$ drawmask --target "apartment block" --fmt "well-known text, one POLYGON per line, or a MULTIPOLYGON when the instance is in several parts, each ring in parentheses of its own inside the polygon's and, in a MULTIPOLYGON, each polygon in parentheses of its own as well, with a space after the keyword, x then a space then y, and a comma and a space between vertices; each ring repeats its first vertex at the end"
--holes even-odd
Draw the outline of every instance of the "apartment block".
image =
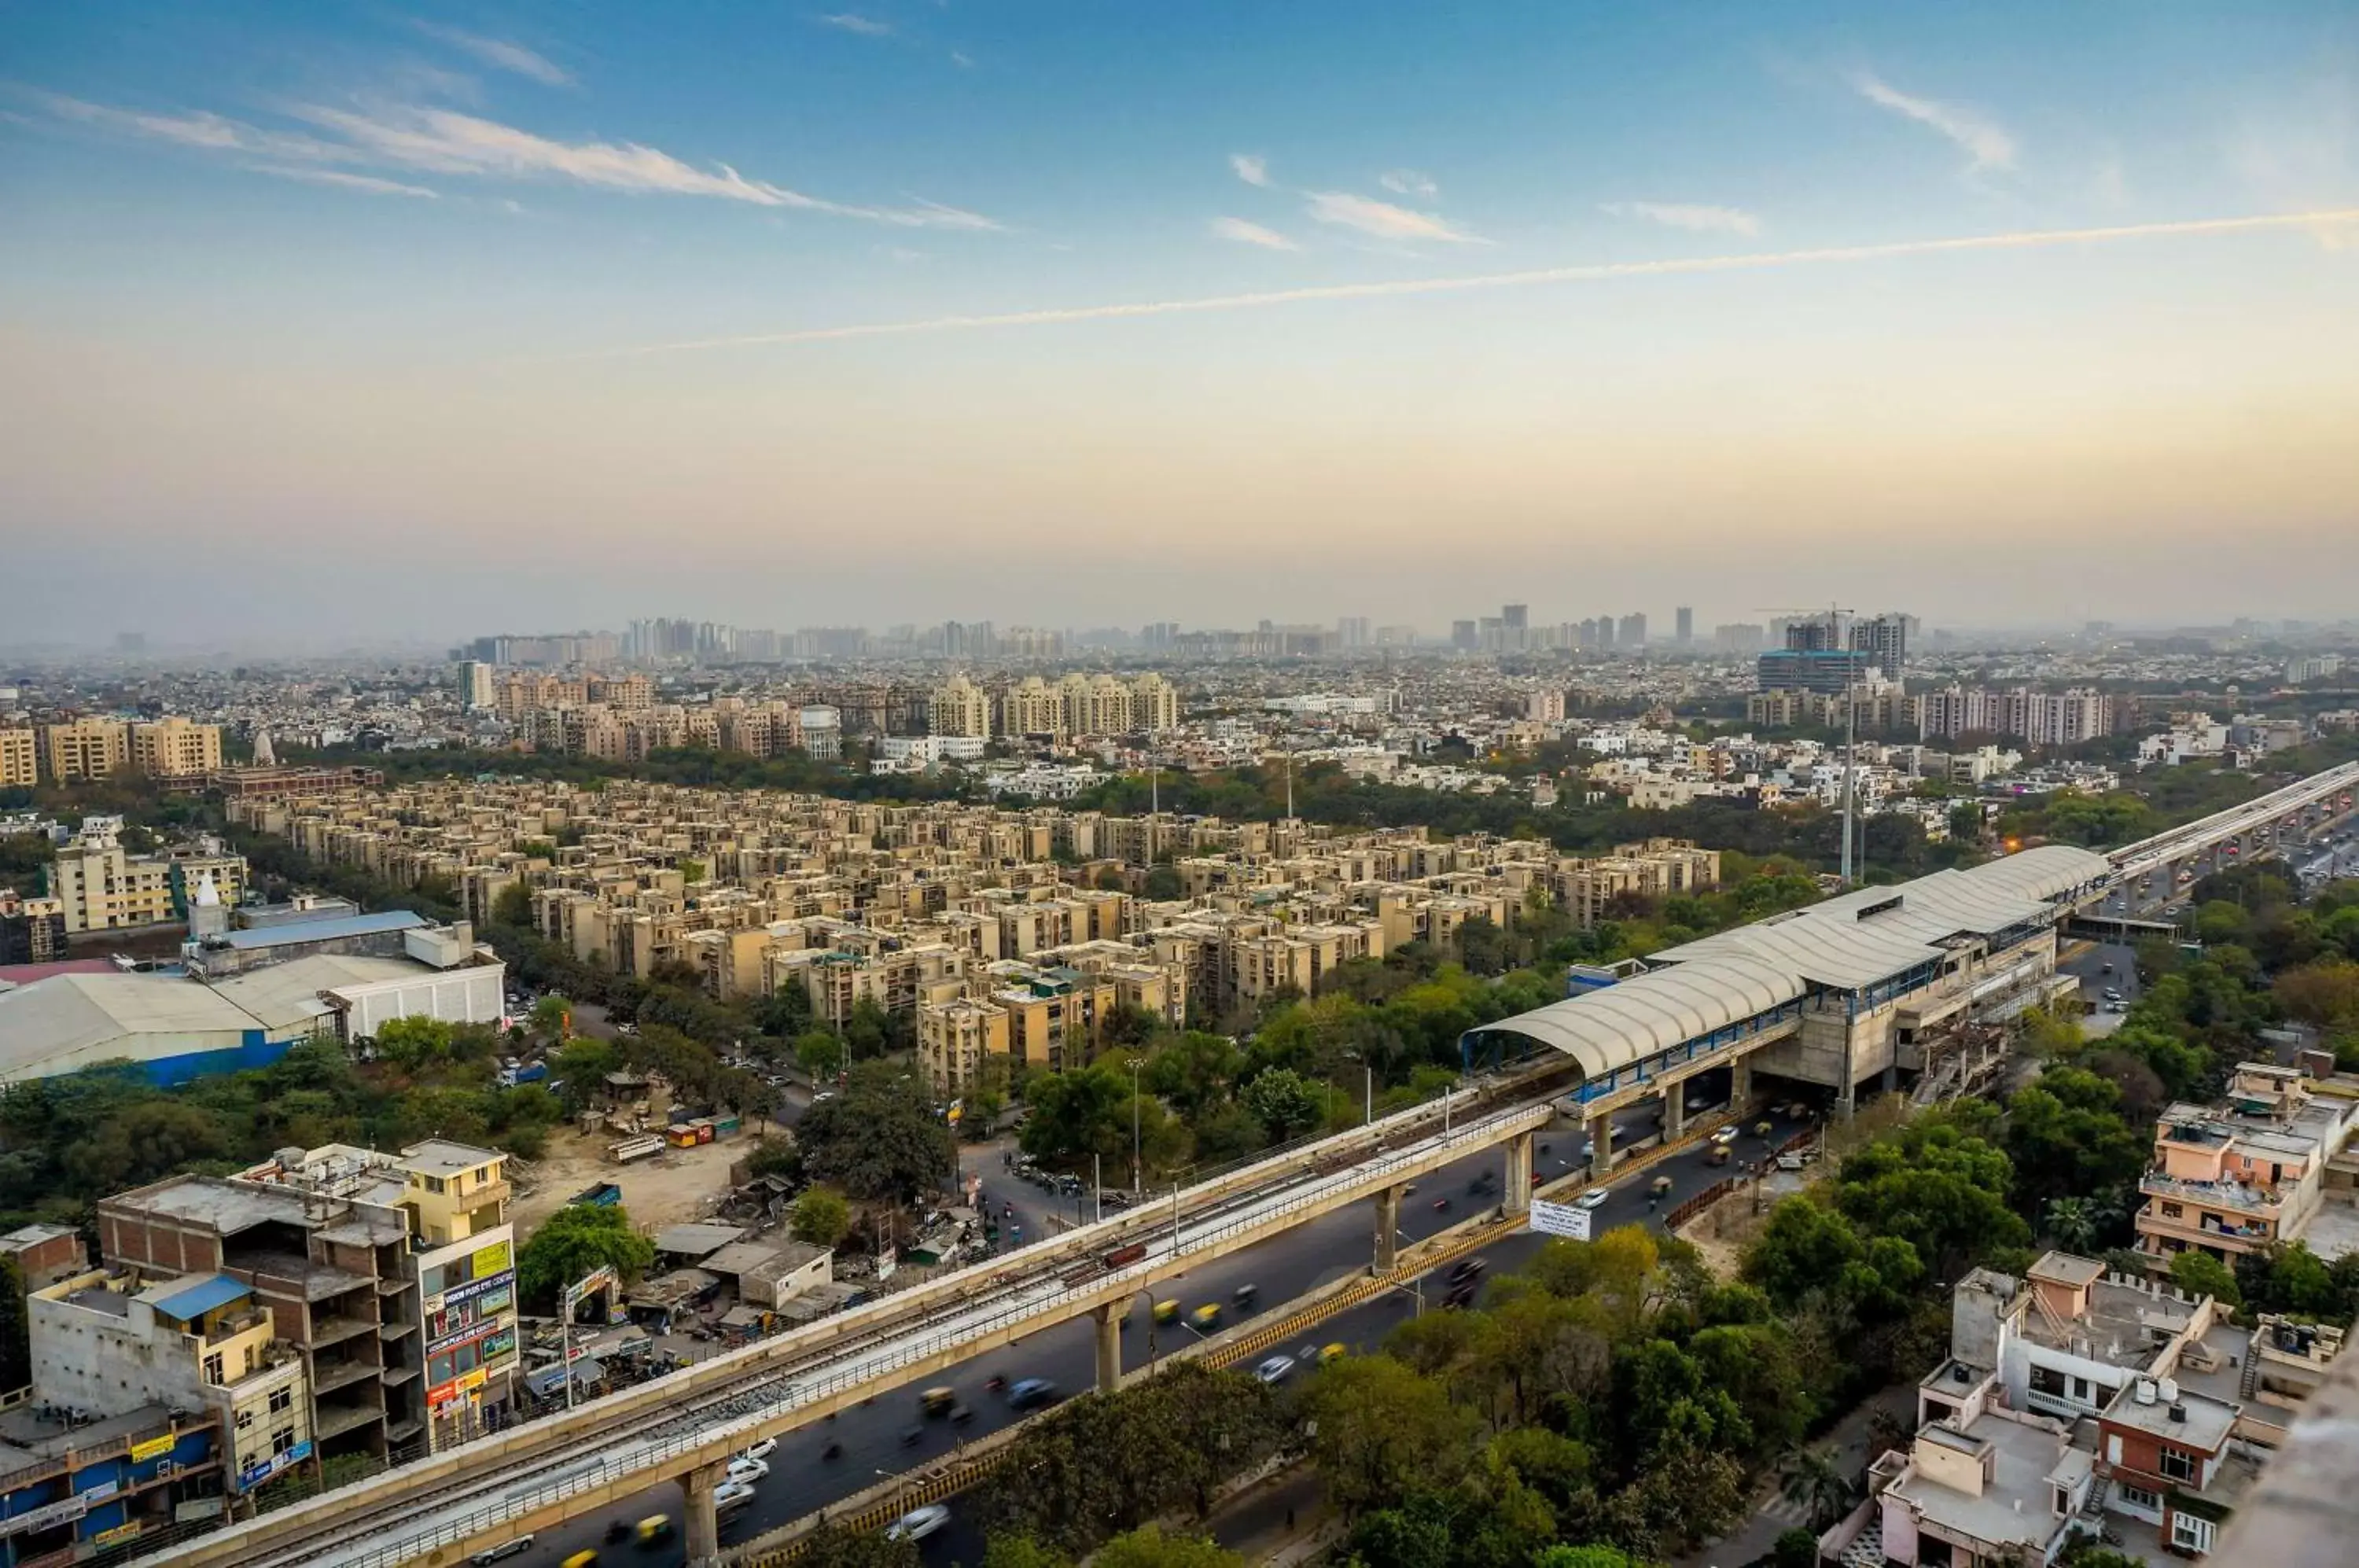
POLYGON ((2359 1211, 2352 1205, 2348 1173, 2330 1193, 2329 1175, 2359 1120, 2359 1080, 2337 1073, 2329 1094, 2295 1067, 2244 1062, 2234 1068, 2223 1102, 2212 1107, 2178 1103, 2166 1109, 2156 1127, 2154 1162, 2140 1181, 2140 1207, 2135 1217, 2138 1246, 2161 1271, 2178 1253, 2195 1247, 2225 1263, 2301 1239, 2329 1261, 2359 1248, 2359 1211))
POLYGON ((106 778, 130 760, 130 726, 123 721, 100 718, 84 718, 40 727, 39 734, 44 770, 49 781, 60 783, 106 778))
POLYGON ((197 724, 177 716, 168 716, 154 722, 134 724, 130 729, 129 761, 138 771, 159 779, 199 779, 220 770, 223 765, 223 731, 220 725, 197 724))
POLYGON ((40 746, 37 732, 31 724, 0 724, 0 788, 32 788, 38 782, 40 746))
POLYGON ((53 898, 25 898, 12 888, 0 887, 0 967, 56 963, 69 958, 67 941, 68 930, 62 900, 53 898))
POLYGON ((114 819, 88 821, 78 837, 60 850, 49 871, 49 893, 60 907, 68 933, 136 928, 185 919, 200 885, 209 877, 223 904, 234 904, 243 893, 248 872, 243 856, 201 851, 151 855, 131 855, 117 842, 114 819))

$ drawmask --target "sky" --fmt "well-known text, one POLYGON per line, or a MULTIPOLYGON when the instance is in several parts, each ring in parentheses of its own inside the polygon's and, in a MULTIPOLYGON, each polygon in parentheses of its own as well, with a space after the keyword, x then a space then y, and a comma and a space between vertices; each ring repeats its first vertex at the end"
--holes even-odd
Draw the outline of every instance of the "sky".
POLYGON ((773 626, 973 620, 1063 626, 1372 619, 1438 629, 1512 599, 1545 622, 1692 604, 1702 626, 1833 600, 1976 626, 2353 615, 2359 565, 2359 6, 2307 5, 1364 4, 886 3, 147 4, 0 2, 0 644, 105 641, 125 628, 181 643, 435 641, 673 615, 773 626))

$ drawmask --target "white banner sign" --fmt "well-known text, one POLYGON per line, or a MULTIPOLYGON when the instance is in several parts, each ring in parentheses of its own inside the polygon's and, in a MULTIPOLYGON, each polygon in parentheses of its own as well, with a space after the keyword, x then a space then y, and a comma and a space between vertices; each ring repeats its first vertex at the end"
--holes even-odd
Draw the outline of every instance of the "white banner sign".
POLYGON ((1573 1204, 1564 1204, 1535 1200, 1530 1204, 1530 1225, 1535 1232, 1565 1238, 1586 1241, 1591 1239, 1592 1211, 1573 1204))

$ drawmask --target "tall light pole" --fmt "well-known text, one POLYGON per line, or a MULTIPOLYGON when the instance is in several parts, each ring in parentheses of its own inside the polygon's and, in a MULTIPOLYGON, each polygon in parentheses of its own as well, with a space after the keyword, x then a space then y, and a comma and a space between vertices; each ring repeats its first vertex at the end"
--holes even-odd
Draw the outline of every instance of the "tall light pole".
POLYGON ((1133 1128, 1134 1134, 1133 1193, 1143 1193, 1143 1171, 1141 1151, 1139 1098, 1140 1094, 1139 1073, 1147 1061, 1143 1056, 1133 1056, 1126 1061, 1133 1076, 1133 1128))

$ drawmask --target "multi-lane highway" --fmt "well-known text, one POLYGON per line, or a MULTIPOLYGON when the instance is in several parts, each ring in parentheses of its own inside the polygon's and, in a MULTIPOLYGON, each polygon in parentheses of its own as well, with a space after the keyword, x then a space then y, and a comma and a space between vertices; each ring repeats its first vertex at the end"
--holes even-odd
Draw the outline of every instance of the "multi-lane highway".
MULTIPOLYGON (((753 1502, 723 1519, 723 1543, 746 1541, 937 1458, 1018 1419, 986 1384, 992 1378, 1049 1377, 1066 1394, 1087 1389, 1093 1371, 1093 1325, 1086 1319, 1067 1322, 961 1364, 926 1381, 951 1388, 974 1416, 961 1425, 922 1415, 916 1388, 900 1389, 780 1440, 753 1502)), ((1258 1315, 1277 1314, 1288 1300, 1368 1269, 1372 1255, 1374 1206, 1364 1202, 1305 1224, 1269 1242, 1212 1260, 1152 1293, 1193 1309, 1211 1302, 1223 1306, 1223 1327, 1236 1325, 1235 1290, 1254 1286, 1258 1315)), ((665 1568, 686 1563, 685 1547, 677 1537, 652 1549, 604 1544, 608 1529, 661 1512, 678 1520, 684 1504, 679 1486, 669 1483, 537 1537, 531 1552, 508 1560, 516 1568, 552 1568, 581 1549, 599 1550, 604 1562, 665 1568)), ((1419 1179, 1401 1207, 1404 1238, 1419 1241, 1497 1206, 1504 1156, 1495 1149, 1419 1179), (1485 1173, 1492 1179, 1486 1193, 1470 1189, 1485 1173)), ((1599 1229, 1659 1218, 1647 1191, 1658 1174, 1673 1178, 1673 1203, 1729 1172, 1707 1165, 1701 1150, 1688 1150, 1635 1175, 1615 1179, 1594 1221, 1599 1229)), ((1404 1290, 1342 1312, 1304 1341, 1372 1349, 1420 1303, 1404 1290)), ((973 1563, 982 1555, 979 1534, 953 1501, 951 1525, 924 1544, 929 1561, 973 1563)), ((1544 1136, 1546 1153, 1536 1152, 1536 1171, 1550 1181, 1575 1170, 1582 1133, 1568 1127, 1544 1136)), ((1151 1311, 1141 1298, 1122 1337, 1125 1371, 1147 1366, 1151 1311)), ((1512 1269, 1540 1242, 1528 1230, 1516 1230, 1482 1252, 1493 1269, 1512 1269)), ((1618 1120, 1617 1145, 1650 1138, 1657 1130, 1650 1113, 1635 1110, 1618 1120)), ((1153 1328, 1155 1356, 1197 1339, 1184 1323, 1153 1328)), ((1764 1147, 1748 1124, 1737 1153, 1756 1159, 1764 1147)), ((1425 1279, 1423 1310, 1440 1310, 1440 1280, 1425 1279)), ((1771 1140, 1783 1139, 1794 1125, 1777 1114, 1771 1140)))

